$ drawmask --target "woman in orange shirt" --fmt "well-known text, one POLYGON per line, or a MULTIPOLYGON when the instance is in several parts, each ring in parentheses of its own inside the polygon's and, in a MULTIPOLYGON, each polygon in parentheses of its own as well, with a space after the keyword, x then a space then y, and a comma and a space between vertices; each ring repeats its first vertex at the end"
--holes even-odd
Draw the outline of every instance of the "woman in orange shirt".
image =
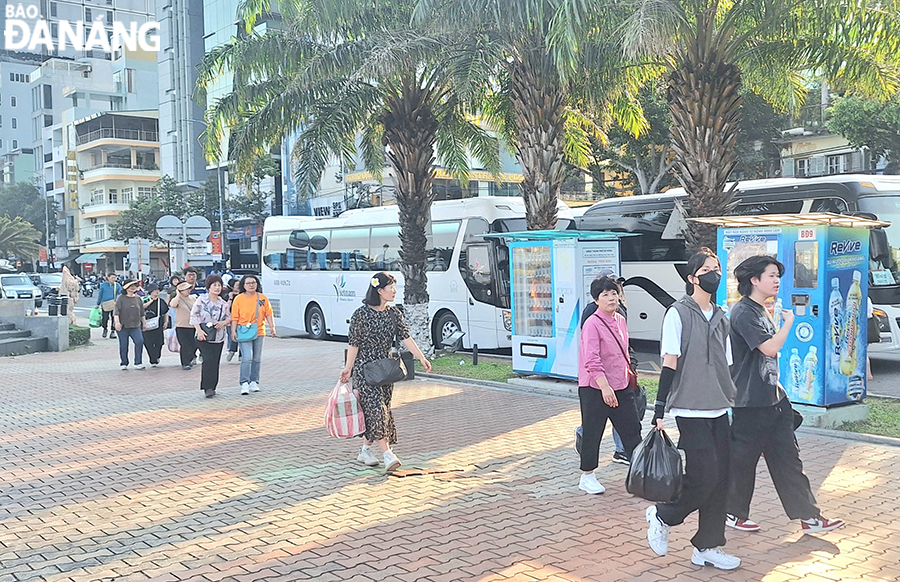
POLYGON ((266 334, 266 324, 271 331, 272 338, 277 335, 273 319, 273 310, 267 298, 262 294, 260 280, 254 275, 246 275, 240 280, 239 287, 240 294, 234 298, 231 310, 231 329, 232 339, 237 342, 241 356, 240 371, 241 395, 259 391, 259 382, 263 341, 266 334))

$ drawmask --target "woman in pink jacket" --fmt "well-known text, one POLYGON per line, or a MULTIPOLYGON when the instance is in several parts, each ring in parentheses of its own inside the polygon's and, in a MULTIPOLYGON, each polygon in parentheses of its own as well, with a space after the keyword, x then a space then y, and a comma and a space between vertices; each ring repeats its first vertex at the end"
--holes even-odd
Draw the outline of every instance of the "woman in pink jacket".
POLYGON ((582 327, 579 360, 579 395, 583 432, 583 441, 581 449, 581 476, 579 489, 591 494, 601 494, 606 490, 598 481, 593 472, 598 467, 599 447, 608 418, 621 438, 629 461, 633 450, 640 441, 640 423, 635 412, 635 392, 629 387, 628 333, 625 319, 616 312, 619 302, 620 287, 613 277, 600 277, 592 282, 590 292, 598 308, 594 314, 587 318, 582 327))

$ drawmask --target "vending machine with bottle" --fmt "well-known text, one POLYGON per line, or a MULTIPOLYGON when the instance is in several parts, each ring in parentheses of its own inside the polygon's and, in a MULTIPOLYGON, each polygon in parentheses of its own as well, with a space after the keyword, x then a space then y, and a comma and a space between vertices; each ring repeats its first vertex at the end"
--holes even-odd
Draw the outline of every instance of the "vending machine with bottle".
POLYGON ((861 401, 866 395, 866 327, 869 245, 869 229, 885 223, 836 214, 810 214, 806 215, 776 215, 703 219, 705 223, 718 220, 718 255, 722 265, 725 282, 718 291, 717 302, 728 312, 739 299, 734 268, 749 256, 765 254, 774 256, 786 266, 777 297, 771 298, 767 306, 777 330, 781 327, 781 309, 793 309, 795 314, 793 327, 779 355, 780 382, 793 403, 827 407, 861 401))
POLYGON ((591 301, 589 290, 594 278, 604 275, 619 276, 621 269, 618 234, 601 232, 559 231, 530 231, 489 236, 500 237, 508 241, 510 259, 513 355, 513 370, 518 373, 570 379, 577 379, 579 350, 580 316, 587 302, 591 301))

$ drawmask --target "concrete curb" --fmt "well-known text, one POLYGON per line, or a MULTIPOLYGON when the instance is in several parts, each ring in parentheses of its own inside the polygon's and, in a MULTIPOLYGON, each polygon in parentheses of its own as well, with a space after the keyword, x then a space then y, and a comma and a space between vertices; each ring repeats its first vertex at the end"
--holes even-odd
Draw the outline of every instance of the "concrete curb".
MULTIPOLYGON (((538 388, 478 379, 471 379, 432 373, 427 373, 416 371, 416 379, 421 378, 462 385, 473 385, 490 389, 516 393, 522 393, 567 400, 578 400, 577 394, 569 393, 538 388)), ((896 447, 900 447, 900 438, 890 437, 845 431, 800 426, 798 433, 842 440, 896 447)), ((653 410, 653 407, 648 405, 647 410, 653 410)))

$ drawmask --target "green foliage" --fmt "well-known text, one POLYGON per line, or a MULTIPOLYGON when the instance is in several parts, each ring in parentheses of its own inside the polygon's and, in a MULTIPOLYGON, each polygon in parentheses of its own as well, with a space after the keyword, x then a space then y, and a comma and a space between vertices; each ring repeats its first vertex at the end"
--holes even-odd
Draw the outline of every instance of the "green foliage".
POLYGON ((827 127, 832 132, 843 136, 856 148, 867 147, 874 156, 889 156, 891 160, 891 168, 896 170, 900 157, 900 92, 887 102, 864 98, 854 95, 849 95, 838 99, 828 111, 827 127))
POLYGON ((91 332, 90 328, 82 327, 73 325, 69 325, 69 344, 70 348, 80 346, 88 345, 90 342, 91 332))
POLYGON ((40 246, 37 241, 41 234, 32 225, 20 217, 10 218, 6 216, 0 216, 0 258, 13 257, 21 259, 32 259, 37 257, 40 246))
POLYGON ((789 126, 790 120, 787 113, 777 111, 769 102, 754 93, 744 92, 743 97, 736 149, 738 156, 738 163, 730 178, 737 180, 761 179, 774 175, 780 163, 781 150, 777 142, 782 136, 782 130, 789 126), (757 142, 761 143, 757 150, 757 142))
POLYGON ((56 230, 56 217, 60 207, 53 198, 46 200, 39 189, 29 182, 20 182, 11 185, 0 184, 0 216, 5 216, 10 218, 21 217, 32 225, 40 234, 40 241, 45 241, 47 218, 49 213, 50 230, 51 236, 56 230))
POLYGON ((870 397, 865 400, 869 407, 869 420, 847 423, 837 428, 840 430, 861 433, 872 434, 896 438, 900 438, 900 401, 895 399, 877 398, 870 397))

